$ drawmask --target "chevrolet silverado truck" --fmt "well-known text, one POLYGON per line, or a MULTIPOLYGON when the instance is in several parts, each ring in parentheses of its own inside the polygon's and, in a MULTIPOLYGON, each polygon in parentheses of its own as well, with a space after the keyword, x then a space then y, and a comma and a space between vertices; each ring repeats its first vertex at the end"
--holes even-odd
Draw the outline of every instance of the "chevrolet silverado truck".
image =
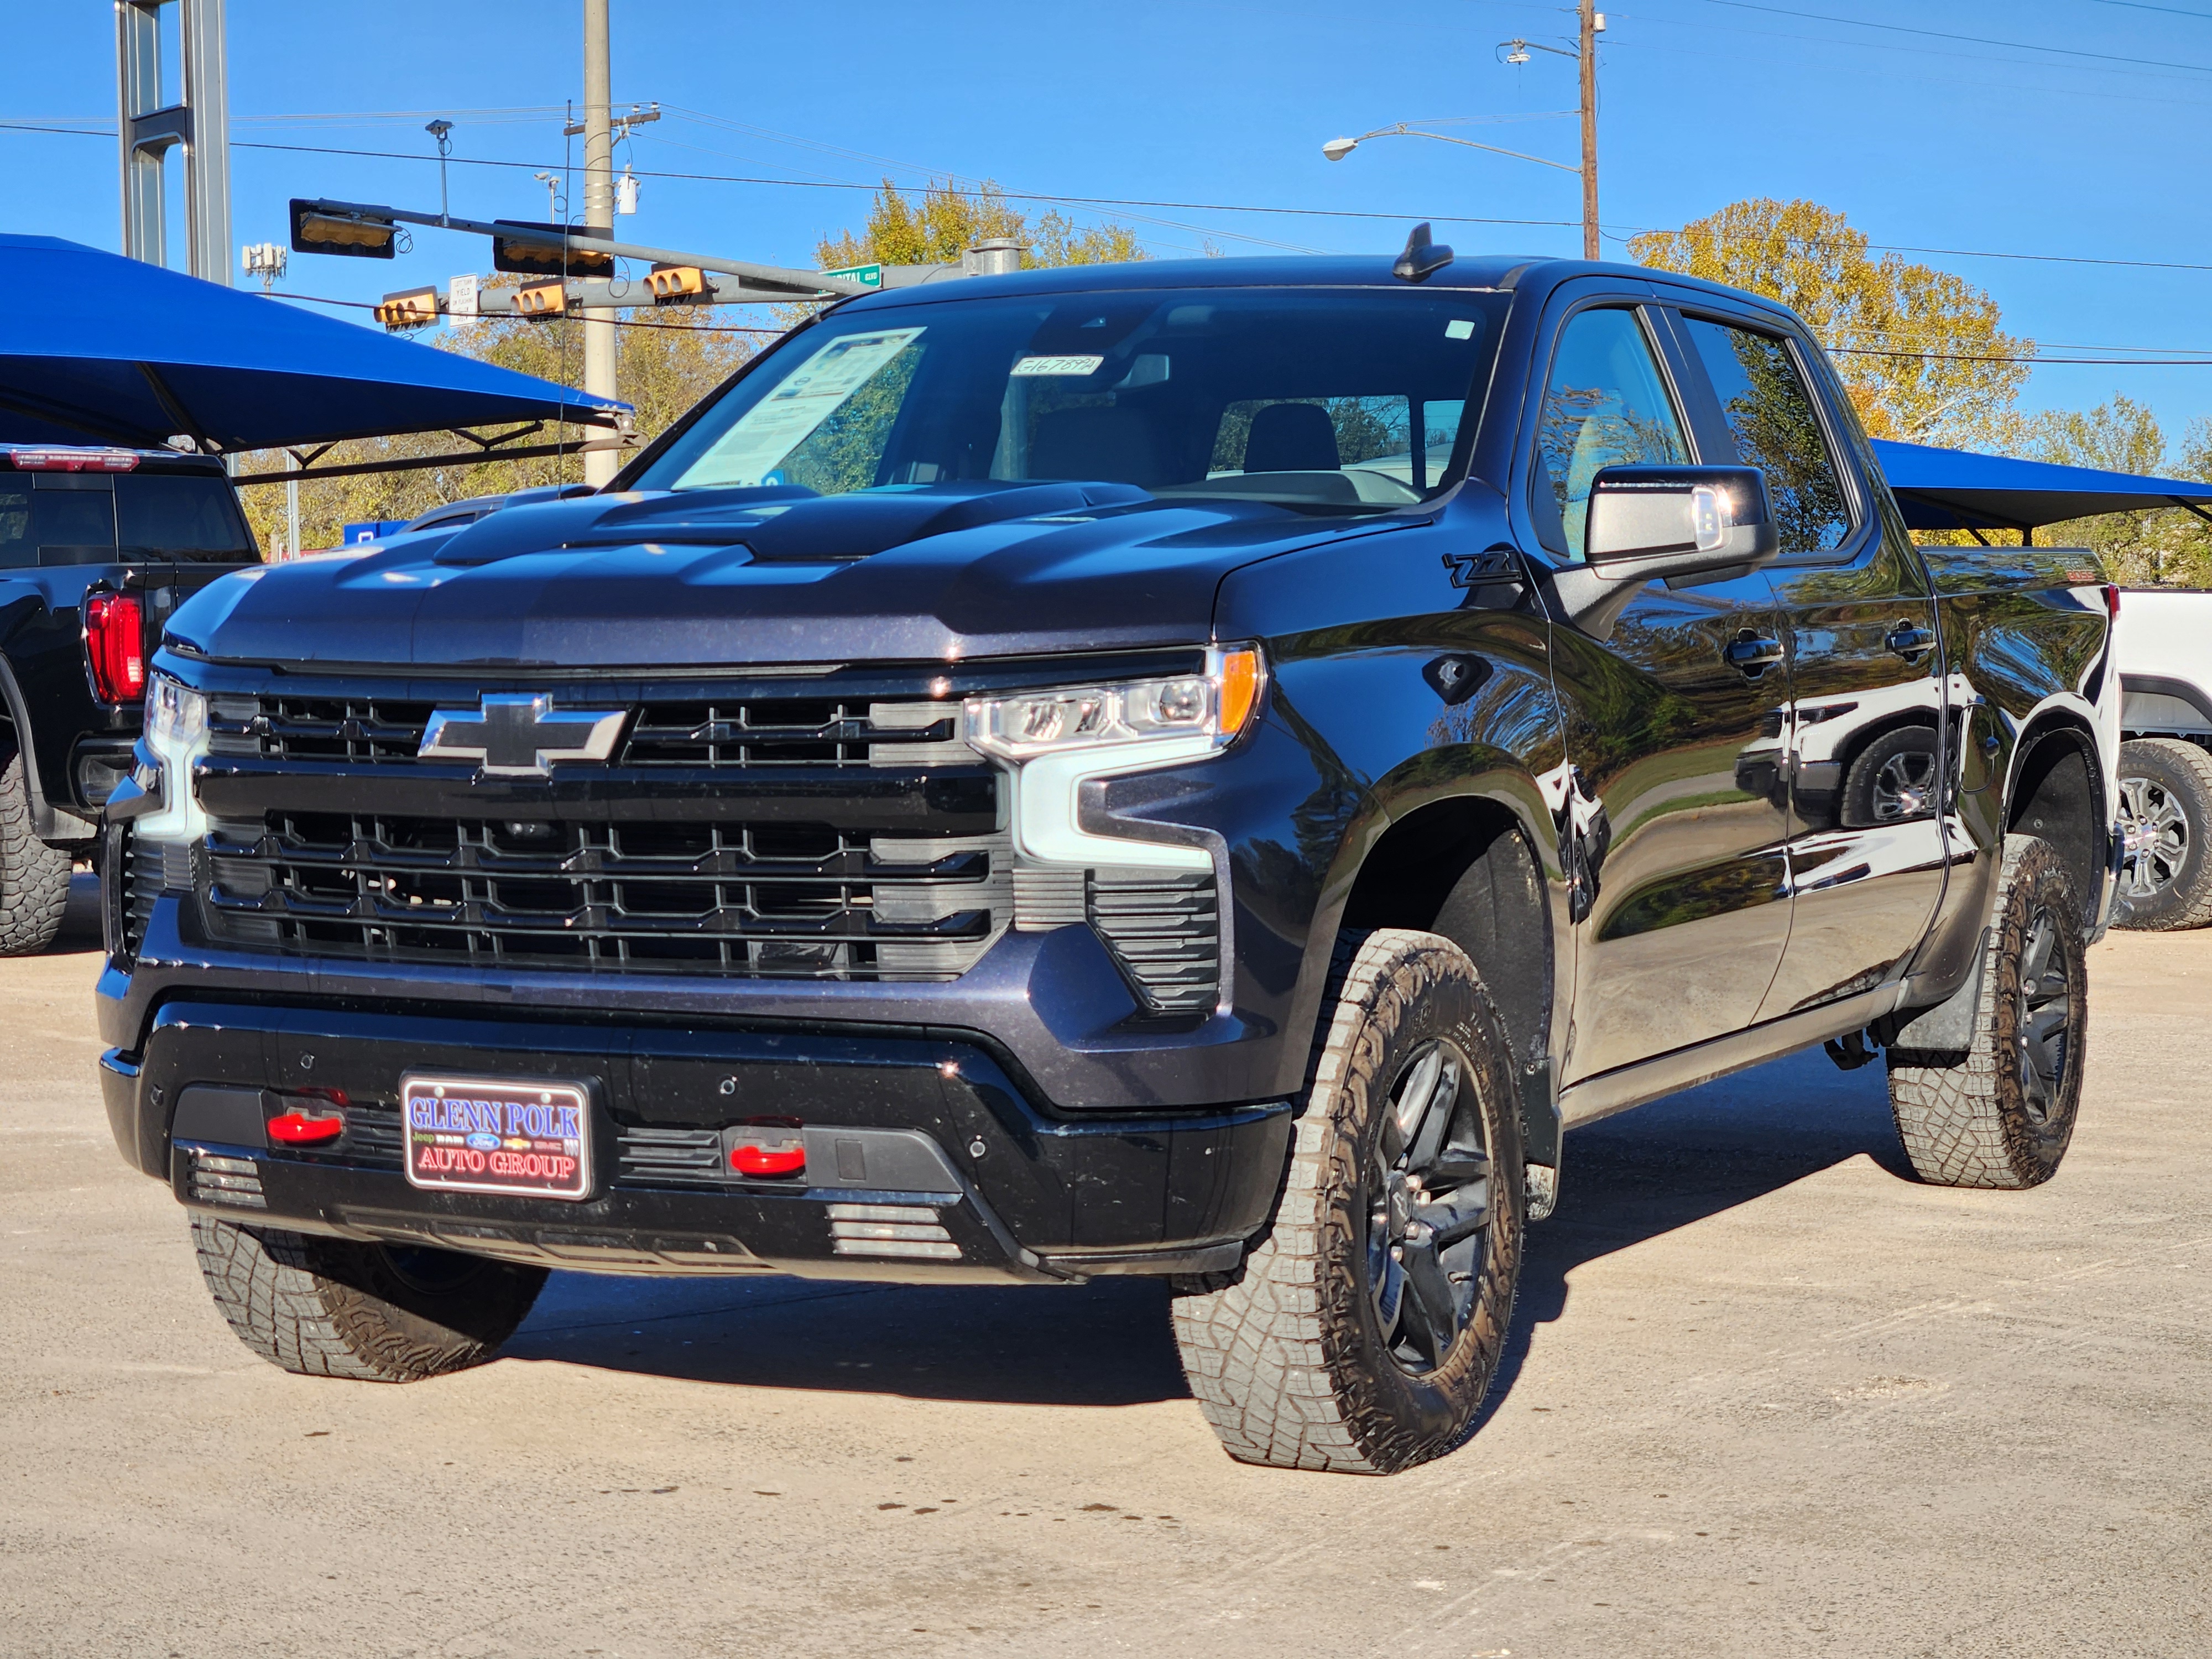
POLYGON ((143 708, 147 663, 173 606, 218 576, 260 559, 228 477, 216 459, 162 450, 0 442, 0 957, 34 954, 52 943, 63 920, 74 864, 96 856, 100 807, 131 768, 143 708))
POLYGON ((1915 548, 1829 363, 1790 312, 1745 294, 1632 267, 1450 254, 1419 228, 1400 256, 1110 265, 979 278, 838 303, 781 337, 596 493, 225 579, 168 619, 135 770, 109 805, 108 959, 98 988, 106 1100, 122 1153, 184 1205, 213 1297, 248 1347, 291 1371, 399 1382, 485 1361, 524 1318, 550 1269, 1061 1286, 1119 1273, 1165 1278, 1190 1389, 1232 1456, 1262 1464, 1388 1473, 1449 1451, 1468 1434, 1505 1342, 1527 1224, 1557 1200, 1565 1129, 1813 1043, 1855 1065, 1883 1051, 1904 1154, 1927 1182, 2021 1188, 2052 1175, 2073 1130, 2083 1065, 2085 949, 2110 908, 2117 707, 2103 575, 2078 551, 1915 548))

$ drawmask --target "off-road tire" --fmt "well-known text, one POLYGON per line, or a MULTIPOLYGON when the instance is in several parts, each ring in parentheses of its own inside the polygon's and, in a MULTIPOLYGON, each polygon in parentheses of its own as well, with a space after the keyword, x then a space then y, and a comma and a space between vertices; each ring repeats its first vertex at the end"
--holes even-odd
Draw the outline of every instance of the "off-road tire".
POLYGON ((2036 837, 2012 834, 2005 838, 1996 909, 1984 946, 1972 1046, 1966 1053, 1891 1048, 1887 1058, 1893 1116, 1908 1161, 1922 1182, 1953 1187, 2024 1189, 2050 1179, 2064 1157, 2077 1115, 2086 1046, 2086 957, 2079 904, 2063 862, 2050 844, 2036 837), (2040 1106, 2023 1079, 2023 973, 2039 915, 2050 921, 2049 963, 2067 975, 2061 1075, 2040 1106))
POLYGON ((2119 927, 2136 930, 2162 931, 2196 928, 2212 923, 2212 753, 2193 743, 2174 738, 2141 738, 2122 744, 2118 769, 2124 805, 2131 796, 2145 795, 2150 802, 2167 802, 2179 815, 2184 848, 2170 878, 2148 895, 2131 897, 2127 891, 2138 854, 2132 855, 2116 892, 2113 921, 2119 927))
POLYGON ((1271 1230, 1232 1276, 1182 1285, 1173 1320, 1188 1385, 1231 1456, 1244 1462, 1348 1473, 1390 1474, 1448 1453, 1465 1441, 1504 1346, 1522 1255, 1526 1196, 1517 1096, 1507 1030, 1470 960, 1446 938, 1411 930, 1383 929, 1340 938, 1285 1184, 1271 1230), (1468 1061, 1461 1091, 1472 1100, 1489 1158, 1489 1219, 1476 1247, 1479 1265, 1464 1324, 1438 1364, 1416 1376, 1391 1356, 1376 1315, 1369 1269, 1369 1175, 1391 1097, 1410 1056, 1442 1038, 1468 1061))
POLYGON ((198 1215, 191 1225, 202 1271, 217 1306, 243 1344, 270 1363, 295 1374, 388 1382, 414 1382, 487 1363, 525 1318, 547 1278, 547 1270, 428 1249, 416 1251, 272 1229, 252 1228, 198 1215))
POLYGON ((68 851, 45 843, 33 831, 29 795, 21 751, 0 737, 0 957, 17 957, 40 953, 51 945, 59 932, 68 900, 72 860, 68 851))

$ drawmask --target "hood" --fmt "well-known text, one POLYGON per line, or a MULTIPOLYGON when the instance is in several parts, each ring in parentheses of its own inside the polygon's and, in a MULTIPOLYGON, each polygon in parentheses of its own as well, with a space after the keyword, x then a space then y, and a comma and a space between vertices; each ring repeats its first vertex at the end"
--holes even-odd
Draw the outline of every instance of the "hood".
POLYGON ((365 556, 313 558, 245 573, 214 586, 179 611, 167 629, 170 642, 203 658, 238 662, 562 667, 717 666, 928 659, 1196 643, 1210 637, 1216 588, 1227 572, 1257 559, 1398 521, 1322 520, 1255 502, 1162 501, 1126 484, 981 483, 880 489, 823 498, 787 488, 605 495, 501 510, 458 531, 398 535, 365 556))

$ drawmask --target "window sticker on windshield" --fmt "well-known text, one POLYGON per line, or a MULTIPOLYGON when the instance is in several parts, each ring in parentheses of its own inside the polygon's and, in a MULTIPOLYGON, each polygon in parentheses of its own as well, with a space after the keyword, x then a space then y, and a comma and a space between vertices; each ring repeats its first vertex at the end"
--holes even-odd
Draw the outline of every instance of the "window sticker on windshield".
POLYGON ((1475 325, 1473 319, 1457 319, 1448 321, 1445 331, 1448 339, 1461 340, 1471 338, 1474 333, 1475 325))
POLYGON ((1103 357, 1098 355, 1025 356, 1017 361, 1010 372, 1013 377, 1081 377, 1095 374, 1103 366, 1103 357))
POLYGON ((743 487, 757 485, 894 359, 923 335, 924 328, 917 326, 842 337, 823 346, 733 425, 683 477, 684 487, 717 485, 743 487))

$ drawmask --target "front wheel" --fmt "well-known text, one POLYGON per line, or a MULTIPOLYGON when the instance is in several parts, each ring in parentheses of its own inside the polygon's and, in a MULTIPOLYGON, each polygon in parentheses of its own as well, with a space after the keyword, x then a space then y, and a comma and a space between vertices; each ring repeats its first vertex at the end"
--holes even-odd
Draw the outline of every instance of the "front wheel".
POLYGON ((411 1382, 480 1364, 490 1359, 526 1316, 548 1276, 545 1269, 499 1262, 441 1249, 370 1243, 273 1229, 252 1229, 205 1216, 193 1217, 192 1231, 203 1273, 219 1309, 244 1345, 279 1368, 299 1374, 391 1382, 411 1382))
POLYGON ((2208 835, 2212 835, 2212 755, 2194 744, 2171 738, 2129 740, 2120 749, 2118 826, 2124 842, 2123 864, 2116 890, 2114 921, 2121 927, 2161 931, 2198 927, 2212 921, 2212 857, 2208 857, 2208 835))
POLYGON ((1960 1053, 1890 1049, 1887 1063, 1893 1119, 1910 1164, 1923 1182, 1956 1187, 2024 1188, 2050 1179, 2067 1151, 2078 1109, 2086 1032, 2086 956, 2080 911, 2063 862, 2050 844, 2036 837, 2012 834, 2005 838, 1996 911, 1984 948, 1971 1048, 1960 1053))
POLYGON ((1447 939, 1408 929, 1346 934, 1337 949, 1328 1017, 1274 1225, 1230 1284, 1178 1299, 1174 1322, 1187 1376, 1205 1414, 1231 1456, 1249 1463, 1365 1474, 1390 1474, 1449 1452, 1465 1439, 1504 1349, 1521 1260, 1526 1204, 1522 1139, 1510 1040, 1472 962, 1447 939))

